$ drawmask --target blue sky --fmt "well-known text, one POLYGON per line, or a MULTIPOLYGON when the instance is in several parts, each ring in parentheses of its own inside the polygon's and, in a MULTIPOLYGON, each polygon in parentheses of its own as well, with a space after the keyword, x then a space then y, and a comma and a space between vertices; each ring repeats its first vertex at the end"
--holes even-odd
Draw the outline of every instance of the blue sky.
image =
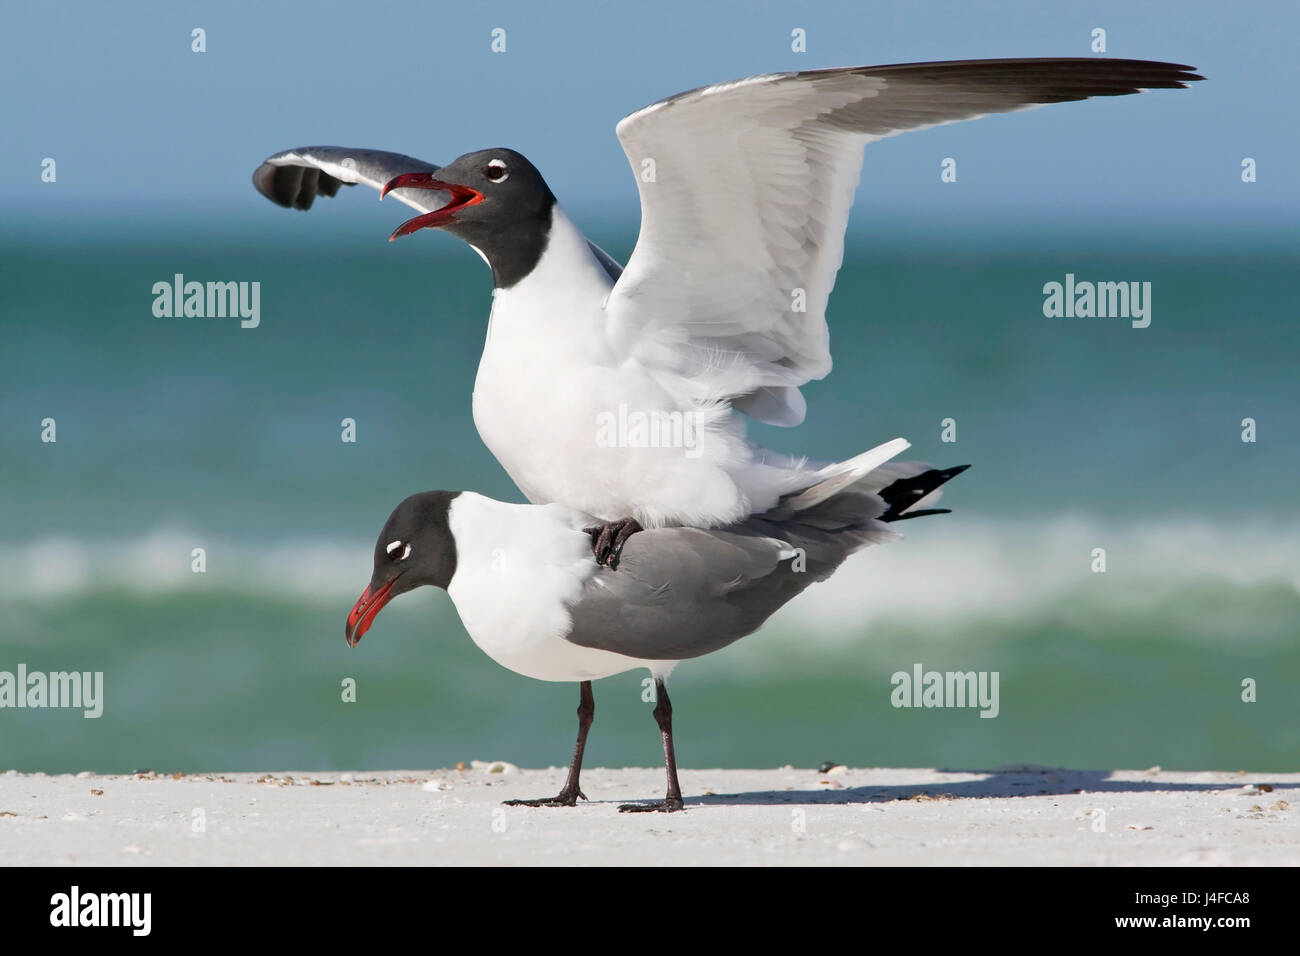
MULTIPOLYGON (((756 73, 846 65, 992 56, 1088 55, 1091 29, 1107 29, 1108 55, 1171 60, 1194 65, 1210 79, 1188 90, 1067 105, 904 136, 870 148, 854 227, 871 227, 866 203, 891 216, 941 197, 950 205, 1015 211, 1046 218, 1090 209, 1097 218, 1174 216, 1207 221, 1293 221, 1298 206, 1295 41, 1300 34, 1300 6, 1294 3, 1134 2, 1051 3, 1027 2, 718 3, 657 0, 653 3, 390 3, 140 2, 8 3, 0 14, 0 74, 6 130, 0 149, 0 198, 15 222, 68 223, 103 216, 144 220, 203 211, 206 222, 254 222, 274 211, 250 190, 248 176, 263 156, 286 147, 319 143, 390 148, 442 163, 475 148, 508 144, 530 156, 576 215, 635 223, 637 194, 613 129, 623 114, 682 89, 756 73), (938 162, 947 155, 958 158, 958 184, 940 186, 938 162), (1258 160, 1260 182, 1243 187, 1238 169, 1244 155, 1258 160), (40 161, 48 155, 58 161, 57 185, 40 182, 40 161), (206 29, 207 53, 191 53, 190 30, 206 29), (807 30, 807 53, 791 52, 792 28, 807 30), (506 29, 507 53, 489 49, 494 27, 506 29)), ((395 225, 399 213, 366 207, 358 194, 348 196, 349 215, 395 225)))

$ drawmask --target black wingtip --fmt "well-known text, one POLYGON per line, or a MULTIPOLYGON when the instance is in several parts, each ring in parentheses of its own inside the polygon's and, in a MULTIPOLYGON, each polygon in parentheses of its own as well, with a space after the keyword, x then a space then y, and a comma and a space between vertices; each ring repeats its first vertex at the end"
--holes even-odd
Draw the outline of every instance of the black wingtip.
MULTIPOLYGON (((973 87, 997 86, 1017 89, 1026 95, 1025 103, 1051 103, 1075 101, 1095 96, 1127 95, 1154 89, 1185 89, 1189 83, 1206 79, 1190 65, 1159 61, 1101 57, 1074 57, 1070 58, 1026 58, 923 62, 854 68, 863 75, 898 76, 925 82, 959 79, 973 87)), ((835 71, 809 71, 808 76, 835 71)))
POLYGON ((911 511, 897 515, 891 518, 882 517, 882 520, 893 522, 926 516, 952 513, 950 509, 927 509, 918 511, 911 511))
POLYGON ((932 469, 920 474, 897 480, 877 493, 889 507, 879 520, 890 522, 937 514, 951 513, 951 509, 929 509, 917 511, 907 511, 910 507, 954 477, 968 469, 971 465, 967 464, 946 469, 932 469))
POLYGON ((310 209, 317 195, 333 197, 342 185, 350 185, 314 167, 263 163, 253 173, 252 182, 259 193, 274 203, 285 208, 310 209))
POLYGON ((281 198, 281 194, 276 188, 276 171, 279 167, 274 166, 269 163, 263 163, 253 172, 252 179, 253 184, 259 193, 269 200, 281 206, 292 207, 292 197, 287 201, 281 198))

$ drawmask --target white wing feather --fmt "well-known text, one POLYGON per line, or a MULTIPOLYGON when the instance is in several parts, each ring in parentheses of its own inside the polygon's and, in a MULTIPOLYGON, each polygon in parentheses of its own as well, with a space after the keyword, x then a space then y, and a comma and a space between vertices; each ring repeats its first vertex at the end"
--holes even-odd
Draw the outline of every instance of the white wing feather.
POLYGON ((628 359, 670 375, 698 401, 729 400, 739 410, 772 424, 791 425, 801 422, 806 408, 797 387, 830 372, 831 359, 825 309, 843 254, 844 235, 867 143, 898 133, 1047 103, 1134 92, 1147 87, 1176 87, 1195 77, 1180 65, 1105 59, 975 61, 854 68, 761 76, 684 93, 631 114, 616 130, 638 181, 643 217, 637 246, 606 305, 611 337, 628 359))

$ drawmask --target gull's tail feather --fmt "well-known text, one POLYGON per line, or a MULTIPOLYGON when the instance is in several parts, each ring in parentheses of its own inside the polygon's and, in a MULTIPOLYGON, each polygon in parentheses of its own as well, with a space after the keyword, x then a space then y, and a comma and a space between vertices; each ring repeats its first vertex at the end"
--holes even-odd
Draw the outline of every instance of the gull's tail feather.
POLYGON ((843 462, 825 466, 818 473, 825 476, 808 487, 782 498, 780 506, 795 512, 804 511, 825 501, 857 483, 890 460, 910 447, 910 443, 901 438, 896 438, 843 462))
POLYGON ((723 528, 667 527, 647 530, 629 539, 617 570, 602 568, 586 584, 582 600, 571 608, 574 626, 566 640, 648 661, 676 661, 708 654, 757 629, 771 614, 815 582, 827 579, 850 555, 866 547, 902 538, 891 522, 934 512, 916 510, 916 506, 965 468, 926 469, 899 476, 897 464, 883 484, 878 472, 909 443, 897 438, 839 465, 831 465, 805 475, 812 484, 785 495, 774 508, 723 528))
POLYGON ((891 522, 929 515, 950 513, 951 509, 932 509, 910 510, 924 500, 934 500, 934 492, 949 480, 967 469, 970 465, 963 465, 945 469, 932 469, 919 474, 898 479, 876 493, 889 507, 877 520, 891 522))
POLYGON ((943 485, 967 469, 969 464, 940 470, 919 462, 889 462, 893 458, 911 446, 899 437, 846 461, 821 467, 813 484, 783 496, 776 507, 761 517, 769 520, 798 522, 826 528, 856 528, 863 536, 863 543, 880 543, 901 538, 901 534, 886 526, 894 522, 928 515, 950 513, 950 509, 930 508, 938 499, 943 485))

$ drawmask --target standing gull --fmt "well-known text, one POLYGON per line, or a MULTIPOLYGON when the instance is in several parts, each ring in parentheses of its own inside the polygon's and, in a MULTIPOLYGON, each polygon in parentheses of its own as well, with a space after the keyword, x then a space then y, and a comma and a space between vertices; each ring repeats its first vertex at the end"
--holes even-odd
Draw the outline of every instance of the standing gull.
MULTIPOLYGON (((626 538, 646 526, 726 526, 775 507, 782 497, 827 475, 826 465, 768 451, 747 440, 743 415, 774 425, 796 426, 807 411, 799 388, 832 368, 825 308, 842 259, 844 234, 867 143, 903 132, 1041 105, 1183 86, 1201 78, 1182 65, 1138 60, 1091 58, 978 60, 858 67, 759 76, 686 92, 632 113, 616 129, 636 178, 642 206, 641 234, 625 270, 583 237, 531 162, 513 149, 472 151, 444 167, 398 154, 337 147, 307 147, 276 153, 255 170, 254 183, 264 195, 283 206, 308 209, 318 194, 333 196, 342 184, 366 183, 421 211, 391 238, 434 226, 469 243, 491 267, 494 289, 489 329, 473 392, 473 416, 482 439, 531 502, 565 504, 595 521, 591 543, 599 561, 615 562, 626 538), (689 420, 698 439, 688 456, 680 446, 603 440, 599 423, 626 412, 661 421, 689 420)), ((875 478, 876 486, 922 469, 899 464, 875 478)))
POLYGON ((824 580, 852 553, 868 545, 900 538, 889 523, 936 512, 915 510, 915 505, 966 467, 930 471, 891 483, 877 494, 861 491, 857 482, 909 446, 899 438, 848 461, 837 472, 782 498, 770 511, 715 530, 674 527, 648 530, 627 541, 618 571, 600 565, 591 552, 582 513, 560 505, 510 505, 472 493, 436 491, 409 496, 392 512, 375 544, 372 579, 347 617, 346 640, 354 647, 393 597, 426 584, 447 589, 471 638, 487 655, 513 671, 539 680, 579 682, 578 736, 566 783, 556 797, 509 802, 535 806, 573 806, 582 795, 579 779, 586 740, 595 712, 591 681, 641 667, 649 668, 656 685, 655 719, 662 735, 667 781, 664 801, 621 805, 621 811, 682 810, 666 678, 678 661, 710 654, 757 630, 769 616, 815 581, 824 580))

